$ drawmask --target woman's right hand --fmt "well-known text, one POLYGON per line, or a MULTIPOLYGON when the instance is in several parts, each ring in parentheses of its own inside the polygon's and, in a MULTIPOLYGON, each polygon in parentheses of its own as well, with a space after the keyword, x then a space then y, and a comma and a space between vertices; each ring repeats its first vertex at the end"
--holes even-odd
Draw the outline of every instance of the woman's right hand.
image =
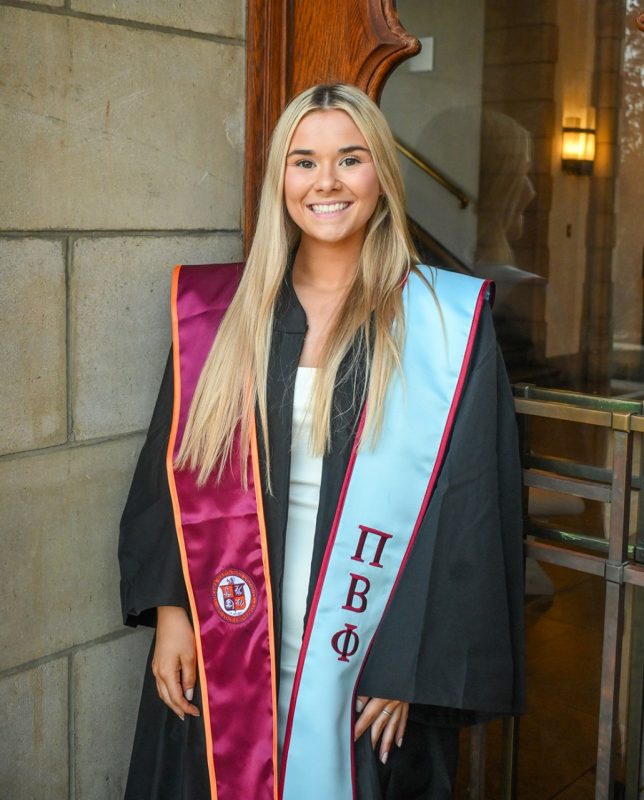
POLYGON ((156 680, 157 689, 160 699, 183 720, 185 715, 200 716, 199 709, 188 701, 192 699, 196 680, 196 649, 194 632, 186 611, 182 607, 172 606, 160 606, 157 610, 157 623, 155 648, 152 663, 152 671, 156 680))

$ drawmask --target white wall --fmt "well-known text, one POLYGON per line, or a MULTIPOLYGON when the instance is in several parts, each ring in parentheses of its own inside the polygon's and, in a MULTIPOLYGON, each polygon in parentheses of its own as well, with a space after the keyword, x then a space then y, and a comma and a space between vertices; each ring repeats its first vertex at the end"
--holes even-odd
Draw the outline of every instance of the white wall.
MULTIPOLYGON (((484 22, 485 4, 475 0, 399 0, 397 6, 400 19, 405 28, 417 37, 434 37, 434 69, 430 72, 411 72, 406 61, 388 79, 381 100, 381 106, 395 134, 404 144, 408 144, 475 200, 478 192, 481 100, 483 73, 484 22)), ((475 203, 462 211, 456 199, 402 156, 401 163, 408 196, 408 208, 411 216, 448 248, 467 263, 473 263, 477 229, 475 203)))

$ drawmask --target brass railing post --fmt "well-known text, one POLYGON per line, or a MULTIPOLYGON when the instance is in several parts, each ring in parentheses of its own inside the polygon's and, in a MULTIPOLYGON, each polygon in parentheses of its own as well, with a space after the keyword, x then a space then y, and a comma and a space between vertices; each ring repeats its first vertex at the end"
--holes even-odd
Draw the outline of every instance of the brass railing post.
MULTIPOLYGON (((633 585, 631 589, 632 593, 630 624, 630 659, 628 667, 628 707, 626 725, 627 734, 626 743, 626 800, 637 800, 641 797, 640 789, 644 784, 644 622, 644 588, 633 585)), ((640 494, 637 505, 637 519, 634 558, 635 562, 644 562, 644 499, 640 494)), ((634 452, 639 454, 634 456, 634 461, 637 465, 637 477, 640 482, 644 472, 644 450, 642 439, 642 434, 638 432, 639 440, 634 441, 634 452), (640 446, 635 448, 636 441, 640 446)))
POLYGON ((519 748, 519 741, 520 717, 503 717, 503 760, 502 771, 501 800, 514 800, 517 796, 518 756, 519 748))
POLYGON ((606 584, 598 738, 595 800, 611 800, 614 796, 615 734, 617 723, 622 641, 624 617, 624 568, 627 563, 628 534, 630 514, 630 491, 632 467, 632 434, 630 428, 630 413, 613 413, 613 476, 611 490, 608 557, 605 566, 605 576, 606 584))
POLYGON ((481 723, 470 727, 469 777, 467 794, 468 800, 485 800, 486 796, 486 725, 481 723))

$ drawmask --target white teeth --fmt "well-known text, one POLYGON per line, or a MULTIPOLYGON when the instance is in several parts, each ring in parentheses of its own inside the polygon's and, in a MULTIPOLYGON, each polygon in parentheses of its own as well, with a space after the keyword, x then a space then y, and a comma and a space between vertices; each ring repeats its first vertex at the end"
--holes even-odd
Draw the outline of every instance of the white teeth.
POLYGON ((331 213, 343 210, 350 205, 348 202, 337 202, 339 203, 327 204, 312 204, 311 207, 315 214, 324 214, 331 213))

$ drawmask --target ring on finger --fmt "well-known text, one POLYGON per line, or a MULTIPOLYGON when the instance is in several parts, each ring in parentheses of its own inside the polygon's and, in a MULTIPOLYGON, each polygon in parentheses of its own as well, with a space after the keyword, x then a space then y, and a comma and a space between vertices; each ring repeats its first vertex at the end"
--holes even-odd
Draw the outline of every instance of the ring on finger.
POLYGON ((382 713, 386 715, 388 717, 392 717, 392 713, 385 708, 382 711, 382 713))

